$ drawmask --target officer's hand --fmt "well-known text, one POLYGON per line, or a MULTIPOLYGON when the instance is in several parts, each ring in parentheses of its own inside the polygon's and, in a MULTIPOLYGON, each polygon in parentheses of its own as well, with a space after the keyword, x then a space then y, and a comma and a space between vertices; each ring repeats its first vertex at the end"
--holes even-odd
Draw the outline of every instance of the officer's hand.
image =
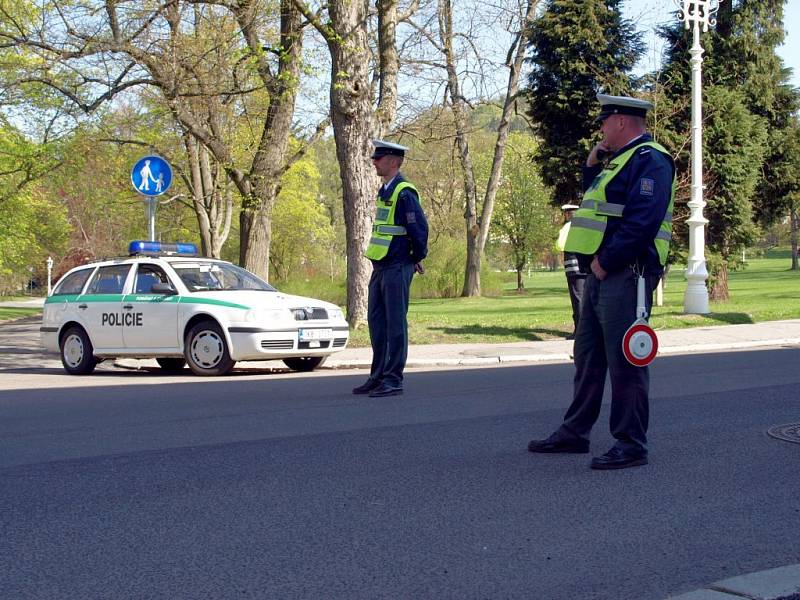
POLYGON ((425 270, 421 262, 419 262, 414 264, 414 272, 417 273, 421 275, 425 273, 425 270))
POLYGON ((597 280, 601 281, 605 279, 607 275, 607 273, 600 264, 598 260, 597 256, 595 256, 591 264, 591 269, 597 280))
POLYGON ((586 166, 591 167, 595 166, 600 163, 602 159, 604 154, 611 152, 611 149, 606 145, 604 141, 601 141, 593 147, 587 159, 586 166))

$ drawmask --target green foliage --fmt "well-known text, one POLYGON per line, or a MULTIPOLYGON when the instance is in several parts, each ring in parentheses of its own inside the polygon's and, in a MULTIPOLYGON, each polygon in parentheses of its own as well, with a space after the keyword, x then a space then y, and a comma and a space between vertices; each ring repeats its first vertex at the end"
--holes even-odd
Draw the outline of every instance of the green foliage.
POLYGON ((463 285, 466 250, 463 241, 447 237, 441 237, 429 243, 429 250, 428 255, 424 262, 426 273, 421 276, 415 276, 412 286, 412 296, 424 298, 451 298, 459 296, 463 285))
POLYGON ((709 152, 706 160, 707 172, 707 206, 704 214, 708 219, 707 236, 709 247, 726 258, 741 247, 751 244, 757 231, 753 225, 751 199, 757 184, 766 146, 766 131, 763 120, 748 112, 741 92, 713 85, 707 91, 709 109, 707 113, 708 119, 705 134, 706 147, 713 148, 713 152, 709 152))
POLYGON ((35 193, 19 193, 0 205, 0 294, 6 294, 23 288, 31 277, 42 281, 46 276, 45 258, 50 255, 58 256, 63 251, 66 244, 69 227, 66 220, 66 212, 59 204, 48 197, 35 193))
MULTIPOLYGON (((0 80, 4 89, 0 118, 0 294, 20 289, 32 278, 43 280, 42 273, 46 274, 45 261, 48 255, 63 251, 69 227, 66 220, 66 213, 54 197, 39 192, 37 186, 41 179, 61 163, 62 144, 48 140, 47 135, 42 135, 37 120, 24 118, 28 111, 45 111, 50 105, 29 94, 20 86, 10 83, 31 56, 0 49, 0 80), (12 114, 17 124, 13 126, 6 114, 12 114)), ((10 16, 24 20, 28 14, 22 4, 9 6, 5 1, 2 5, 0 26, 4 29, 10 26, 10 16)))
POLYGON ((332 276, 336 270, 336 261, 333 251, 334 231, 325 207, 318 201, 319 173, 312 159, 307 157, 294 164, 282 179, 283 185, 272 214, 273 236, 270 249, 270 265, 277 282, 288 280, 290 273, 301 273, 311 274, 317 270, 332 276))
POLYGON ((529 113, 534 121, 534 130, 543 143, 536 157, 545 183, 554 188, 557 203, 576 200, 582 190, 580 169, 591 146, 596 127, 592 121, 599 108, 595 98, 597 92, 620 94, 631 91, 632 83, 628 75, 645 49, 640 34, 635 32, 633 24, 621 17, 621 0, 549 0, 545 5, 545 10, 532 26, 529 48, 532 69, 527 96, 530 103, 529 113))
POLYGON ((531 163, 531 158, 537 148, 536 140, 530 135, 514 133, 509 136, 503 172, 504 176, 496 198, 496 210, 494 216, 494 230, 500 237, 500 243, 509 246, 513 267, 521 272, 533 257, 549 250, 557 233, 553 218, 552 193, 544 184, 540 175, 531 163))
POLYGON ((277 285, 278 289, 286 293, 315 298, 330 302, 342 307, 346 306, 346 279, 342 273, 334 277, 320 275, 305 277, 301 274, 291 274, 287 280, 277 285))
POLYGON ((0 205, 20 193, 58 164, 58 145, 53 143, 37 143, 0 117, 0 205))

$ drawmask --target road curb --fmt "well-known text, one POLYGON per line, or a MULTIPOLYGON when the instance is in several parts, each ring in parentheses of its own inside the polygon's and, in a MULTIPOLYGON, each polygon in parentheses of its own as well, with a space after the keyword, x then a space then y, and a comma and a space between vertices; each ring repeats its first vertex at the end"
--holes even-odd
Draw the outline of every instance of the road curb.
POLYGON ((775 338, 761 340, 734 342, 706 343, 701 343, 686 345, 678 345, 659 348, 658 355, 680 354, 693 353, 702 353, 735 349, 748 349, 762 347, 792 345, 800 345, 800 338, 775 338))
POLYGON ((795 564, 738 576, 716 582, 705 588, 677 596, 669 596, 666 600, 800 600, 800 564, 795 564))

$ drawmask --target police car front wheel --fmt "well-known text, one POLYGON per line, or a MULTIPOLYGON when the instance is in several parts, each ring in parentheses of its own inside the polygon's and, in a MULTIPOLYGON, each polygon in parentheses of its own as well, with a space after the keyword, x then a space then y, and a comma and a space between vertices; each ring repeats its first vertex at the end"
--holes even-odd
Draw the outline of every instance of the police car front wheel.
POLYGON ((60 353, 63 366, 68 373, 74 375, 90 374, 94 369, 98 361, 93 354, 93 347, 87 333, 80 327, 75 326, 68 329, 61 338, 60 343, 60 353))
POLYGON ((230 358, 224 335, 219 325, 212 321, 204 321, 194 325, 187 334, 185 348, 185 358, 191 370, 197 375, 208 376, 223 375, 230 371, 236 362, 230 358))

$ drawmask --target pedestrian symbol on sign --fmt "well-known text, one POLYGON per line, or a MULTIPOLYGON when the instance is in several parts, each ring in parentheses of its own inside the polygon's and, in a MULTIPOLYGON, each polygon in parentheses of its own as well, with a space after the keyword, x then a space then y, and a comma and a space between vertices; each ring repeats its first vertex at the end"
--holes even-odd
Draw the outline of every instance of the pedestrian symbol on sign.
POLYGON ((147 196, 156 196, 164 193, 169 189, 172 179, 172 170, 169 164, 163 158, 156 156, 147 156, 140 159, 134 166, 131 172, 131 180, 133 185, 137 192, 147 196))

